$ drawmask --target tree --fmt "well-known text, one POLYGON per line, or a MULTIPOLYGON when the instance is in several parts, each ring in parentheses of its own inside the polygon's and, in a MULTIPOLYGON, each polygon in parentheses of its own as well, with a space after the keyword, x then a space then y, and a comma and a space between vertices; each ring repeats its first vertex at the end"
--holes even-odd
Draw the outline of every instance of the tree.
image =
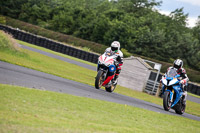
POLYGON ((160 6, 162 2, 157 2, 154 0, 85 0, 8 0, 0 1, 0 13, 12 17, 46 28, 85 39, 103 44, 109 46, 112 41, 116 40, 121 42, 121 47, 126 49, 129 52, 145 56, 164 61, 172 62, 170 61, 177 58, 182 58, 186 65, 199 70, 199 57, 200 31, 200 16, 195 27, 191 29, 186 27, 186 22, 189 14, 185 14, 183 8, 177 9, 170 14, 170 16, 161 15, 154 7, 160 6))

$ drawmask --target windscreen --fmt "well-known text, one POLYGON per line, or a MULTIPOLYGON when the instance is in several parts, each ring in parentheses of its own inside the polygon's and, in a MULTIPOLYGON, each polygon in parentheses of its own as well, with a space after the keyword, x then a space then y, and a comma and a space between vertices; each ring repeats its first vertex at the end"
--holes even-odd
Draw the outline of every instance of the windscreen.
POLYGON ((167 77, 175 77, 177 74, 176 69, 173 68, 171 69, 167 72, 167 77))
POLYGON ((106 54, 106 56, 112 56, 116 53, 109 51, 107 51, 106 54))

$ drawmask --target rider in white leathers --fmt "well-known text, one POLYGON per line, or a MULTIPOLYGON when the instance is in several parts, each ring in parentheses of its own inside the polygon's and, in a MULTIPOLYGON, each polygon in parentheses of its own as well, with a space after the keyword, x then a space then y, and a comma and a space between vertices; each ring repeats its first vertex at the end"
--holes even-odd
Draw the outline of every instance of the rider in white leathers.
POLYGON ((117 79, 118 78, 121 71, 121 67, 123 64, 123 54, 120 50, 120 43, 117 41, 115 41, 111 43, 111 47, 110 47, 105 50, 105 52, 111 52, 115 54, 116 56, 116 60, 115 65, 117 69, 116 70, 116 74, 113 80, 114 83, 116 83, 117 79))

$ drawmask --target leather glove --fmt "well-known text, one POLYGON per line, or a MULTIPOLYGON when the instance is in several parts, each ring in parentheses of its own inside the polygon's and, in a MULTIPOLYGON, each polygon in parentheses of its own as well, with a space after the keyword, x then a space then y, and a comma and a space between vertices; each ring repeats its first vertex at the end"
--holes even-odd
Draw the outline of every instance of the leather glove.
POLYGON ((163 75, 160 80, 160 83, 162 83, 162 79, 166 76, 163 75))
POLYGON ((180 81, 181 84, 185 84, 185 81, 183 80, 180 81))
POLYGON ((119 66, 119 62, 116 61, 115 64, 117 68, 119 66))

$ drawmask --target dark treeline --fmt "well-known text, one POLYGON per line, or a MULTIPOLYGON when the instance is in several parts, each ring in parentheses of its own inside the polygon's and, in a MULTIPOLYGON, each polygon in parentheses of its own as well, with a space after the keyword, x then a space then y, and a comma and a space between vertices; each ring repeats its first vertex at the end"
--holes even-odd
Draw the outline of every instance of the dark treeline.
POLYGON ((187 28, 186 23, 188 15, 184 13, 182 8, 171 12, 170 16, 161 15, 155 8, 160 6, 163 4, 154 0, 81 0, 4 0, 0 2, 0 13, 4 15, 37 25, 45 28, 81 38, 103 44, 109 46, 113 40, 117 40, 121 42, 121 47, 126 49, 130 52, 136 54, 172 63, 174 59, 179 58, 183 59, 185 65, 200 71, 200 17, 197 22, 196 26, 192 28, 187 28))

